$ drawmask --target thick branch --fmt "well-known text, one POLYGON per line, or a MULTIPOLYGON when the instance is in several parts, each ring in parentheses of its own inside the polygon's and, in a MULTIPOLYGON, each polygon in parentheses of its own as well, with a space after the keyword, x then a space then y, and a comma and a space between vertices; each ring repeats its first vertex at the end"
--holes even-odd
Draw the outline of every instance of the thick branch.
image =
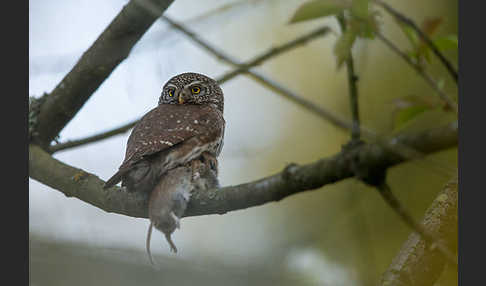
POLYGON ((169 0, 131 0, 114 19, 87 51, 83 55, 73 68, 63 79, 50 94, 46 96, 45 101, 41 107, 38 122, 37 130, 39 134, 36 141, 46 148, 50 143, 76 114, 89 98, 118 65, 122 61, 128 56, 132 48, 153 23, 167 8, 173 2, 169 0), (154 7, 150 11, 142 7, 147 5, 154 7))
MULTIPOLYGON (((426 243, 425 239, 416 233, 412 233, 402 247, 400 251, 382 277, 381 285, 433 285, 440 275, 445 265, 445 261, 442 253, 432 245, 426 243)), ((457 183, 457 178, 447 184, 434 201, 427 211, 422 223, 427 230, 432 234, 443 241, 453 249, 457 249, 457 204, 458 200, 457 183)))
MULTIPOLYGON (((362 168, 366 167, 371 170, 377 168, 387 168, 412 158, 405 158, 375 144, 363 144, 358 148, 341 152, 329 158, 322 159, 312 163, 300 166, 291 165, 281 172, 254 182, 194 193, 184 216, 191 216, 213 214, 223 214, 227 212, 260 205, 274 201, 278 201, 293 194, 318 188, 353 176, 353 168, 358 158, 362 168)), ((104 190, 103 186, 104 182, 96 176, 65 164, 53 158, 39 147, 35 145, 29 145, 29 177, 62 192, 68 196, 73 196, 109 212, 113 212, 130 216, 147 218, 147 199, 144 195, 124 193, 117 186, 104 190)), ((394 138, 393 142, 400 142, 424 153, 430 153, 452 147, 457 146, 457 124, 451 124, 445 127, 415 134, 405 135, 394 138)))

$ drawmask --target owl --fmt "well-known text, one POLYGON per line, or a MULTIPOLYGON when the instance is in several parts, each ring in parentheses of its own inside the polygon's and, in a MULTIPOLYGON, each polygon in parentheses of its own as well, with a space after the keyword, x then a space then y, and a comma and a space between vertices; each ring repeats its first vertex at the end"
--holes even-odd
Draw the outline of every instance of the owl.
POLYGON ((222 90, 216 81, 204 75, 196 73, 183 73, 171 78, 163 87, 157 106, 144 115, 134 127, 128 139, 126 149, 125 158, 118 170, 105 184, 106 189, 121 181, 122 188, 129 192, 141 192, 149 195, 149 217, 151 221, 147 243, 149 243, 152 225, 164 233, 172 251, 177 252, 176 248, 170 237, 171 233, 180 225, 179 220, 186 208, 191 191, 198 188, 210 188, 219 186, 217 178, 218 166, 217 158, 222 150, 224 137, 225 121, 223 117, 224 99, 222 90))

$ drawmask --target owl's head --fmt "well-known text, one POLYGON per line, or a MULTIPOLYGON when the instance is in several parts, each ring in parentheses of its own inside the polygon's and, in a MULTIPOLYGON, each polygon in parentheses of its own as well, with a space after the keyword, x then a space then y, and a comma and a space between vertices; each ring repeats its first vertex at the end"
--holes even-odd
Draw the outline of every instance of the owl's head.
POLYGON ((223 92, 216 81, 202 74, 196 73, 183 73, 173 77, 164 85, 158 104, 185 104, 208 105, 213 105, 223 112, 224 102, 223 92))

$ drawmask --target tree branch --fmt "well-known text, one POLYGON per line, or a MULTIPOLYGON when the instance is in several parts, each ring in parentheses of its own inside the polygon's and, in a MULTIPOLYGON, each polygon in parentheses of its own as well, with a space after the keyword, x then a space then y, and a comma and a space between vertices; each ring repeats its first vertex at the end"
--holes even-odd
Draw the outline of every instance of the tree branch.
POLYGON ((404 15, 391 7, 391 6, 380 0, 374 0, 374 2, 378 4, 384 8, 388 12, 401 22, 411 27, 419 36, 431 49, 435 55, 436 55, 446 68, 451 76, 452 76, 456 83, 458 82, 458 73, 452 65, 439 50, 437 47, 424 32, 422 32, 420 28, 409 18, 404 15))
MULTIPOLYGON (((325 185, 349 178, 353 176, 353 167, 357 159, 361 162, 361 166, 366 166, 371 170, 377 168, 387 168, 413 158, 406 158, 375 144, 362 144, 357 148, 350 150, 344 150, 331 157, 322 159, 309 164, 299 166, 292 164, 279 173, 250 183, 197 192, 193 194, 184 216, 190 216, 214 214, 223 214, 227 212, 242 209, 280 200, 290 195, 319 188, 325 185)), ((69 197, 75 197, 108 212, 113 212, 130 216, 147 218, 147 197, 142 194, 122 192, 117 186, 107 189, 103 189, 104 182, 95 175, 73 167, 56 160, 38 146, 30 144, 29 149, 29 176, 34 179, 63 193, 69 197)), ((430 153, 452 147, 457 146, 457 124, 450 124, 444 127, 423 132, 394 137, 391 142, 400 142, 424 153, 430 153)))
POLYGON ((326 35, 331 29, 327 27, 322 27, 295 39, 284 44, 270 49, 266 52, 243 64, 239 65, 239 67, 232 71, 225 74, 217 80, 219 84, 221 84, 229 80, 242 73, 246 72, 251 68, 261 64, 265 61, 270 59, 296 47, 304 44, 311 40, 316 38, 320 36, 326 35))
MULTIPOLYGON (((352 116, 352 121, 351 138, 352 142, 358 142, 360 139, 360 121, 359 116, 358 95, 358 91, 357 84, 358 78, 355 73, 354 66, 354 62, 351 49, 349 51, 349 55, 346 60, 346 64, 348 83, 350 103, 350 107, 352 116)), ((337 17, 339 23, 343 34, 346 30, 346 20, 343 13, 340 13, 337 17)))
POLYGON ((124 133, 131 129, 139 120, 138 118, 137 120, 133 121, 114 129, 104 132, 99 133, 82 139, 69 141, 51 146, 47 149, 50 154, 63 150, 76 147, 87 144, 91 143, 111 137, 119 134, 124 133))
POLYGON ((83 55, 73 68, 63 79, 50 94, 45 97, 45 101, 40 108, 37 127, 38 135, 35 142, 46 148, 50 143, 76 114, 101 84, 111 73, 129 54, 132 48, 153 23, 168 7, 173 0, 131 0, 120 12, 92 45, 83 55), (141 6, 149 5, 154 8, 149 11, 141 6))
MULTIPOLYGON (((433 245, 428 244, 425 239, 416 233, 411 233, 407 240, 402 246, 399 252, 383 275, 381 281, 381 285, 433 285, 440 275, 445 265, 444 255, 433 245)), ((427 230, 444 242, 457 252, 457 203, 458 199, 457 184, 457 178, 447 183, 445 187, 439 194, 426 212, 422 223, 427 230)))

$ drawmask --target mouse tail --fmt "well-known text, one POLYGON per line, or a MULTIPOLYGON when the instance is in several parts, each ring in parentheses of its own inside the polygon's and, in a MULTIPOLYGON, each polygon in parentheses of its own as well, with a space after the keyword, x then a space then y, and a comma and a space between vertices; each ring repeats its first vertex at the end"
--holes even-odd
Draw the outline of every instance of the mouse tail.
POLYGON ((151 220, 150 223, 148 230, 146 242, 146 248, 149 259, 151 264, 155 266, 152 255, 150 249, 151 236, 153 227, 153 224, 151 220))

